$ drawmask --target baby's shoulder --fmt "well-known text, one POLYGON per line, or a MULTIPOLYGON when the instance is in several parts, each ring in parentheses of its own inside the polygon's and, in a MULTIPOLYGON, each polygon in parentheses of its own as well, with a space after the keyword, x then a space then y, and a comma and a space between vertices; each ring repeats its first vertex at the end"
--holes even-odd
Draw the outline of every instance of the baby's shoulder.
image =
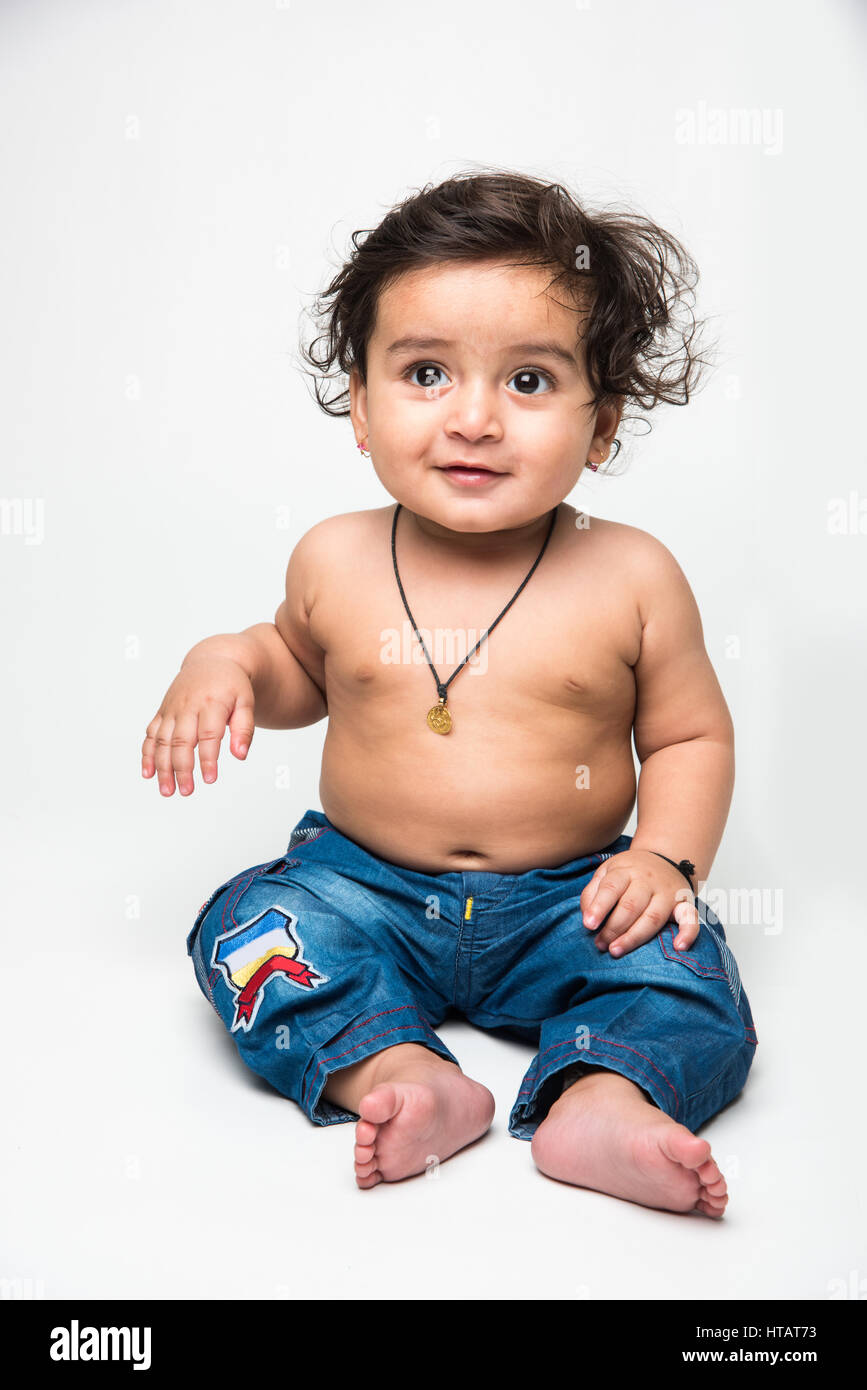
POLYGON ((575 525, 580 531, 583 526, 590 537, 595 538, 595 545, 621 560, 643 564, 654 564, 665 567, 669 563, 678 563, 668 546, 656 536, 636 525, 629 525, 623 521, 610 521, 603 517, 593 517, 585 512, 575 512, 575 525))
POLYGON ((617 578, 620 592, 627 594, 644 625, 653 614, 665 614, 668 621, 674 615, 685 631, 687 623, 693 621, 697 613, 696 601, 687 577, 674 554, 659 538, 640 528, 623 523, 593 518, 589 529, 596 532, 598 552, 589 556, 595 571, 605 564, 605 572, 617 578))
POLYGON ((659 538, 639 527, 575 512, 575 525, 586 538, 586 544, 574 547, 572 551, 580 575, 605 573, 611 586, 634 602, 638 612, 647 612, 655 605, 669 606, 678 595, 683 596, 689 589, 688 581, 675 555, 659 538))
POLYGON ((341 558, 350 560, 360 554, 360 547, 368 543, 372 543, 382 530, 385 514, 392 512, 391 506, 337 514, 327 517, 311 526, 296 543, 295 552, 300 558, 315 566, 319 563, 331 565, 341 558))
POLYGON ((574 527, 580 532, 585 532, 594 549, 604 551, 607 558, 624 563, 645 565, 653 563, 664 565, 667 558, 674 558, 664 543, 650 533, 635 526, 594 516, 570 507, 574 527))

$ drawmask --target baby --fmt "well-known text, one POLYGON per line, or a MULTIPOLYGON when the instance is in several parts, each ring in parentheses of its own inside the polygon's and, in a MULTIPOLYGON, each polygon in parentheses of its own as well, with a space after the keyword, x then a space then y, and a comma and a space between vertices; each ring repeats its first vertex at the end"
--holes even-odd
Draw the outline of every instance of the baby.
POLYGON ((434 1030, 453 1009, 472 1023, 537 1046, 508 1120, 545 1175, 656 1208, 723 1216, 728 1185, 698 1128, 743 1090, 757 1041, 748 1000, 720 923, 699 896, 721 839, 733 789, 733 723, 704 645, 697 604, 673 555, 646 531, 580 513, 565 501, 584 471, 609 459, 625 404, 685 403, 700 363, 676 314, 688 301, 694 264, 672 237, 639 215, 585 212, 567 189, 508 171, 460 175, 408 198, 362 239, 319 303, 327 331, 304 350, 323 410, 350 417, 357 442, 396 504, 327 518, 304 533, 288 560, 285 594, 272 622, 194 645, 145 732, 141 770, 167 795, 192 793, 196 745, 203 781, 214 782, 225 727, 234 756, 245 758, 256 726, 291 730, 328 718, 319 789, 323 811, 308 810, 293 830, 285 855, 238 872, 204 902, 186 942, 198 980, 249 1065, 318 1124, 355 1121, 355 1179, 361 1189, 429 1170, 486 1133, 495 1114, 491 1091, 467 1075, 434 1030), (631 738, 640 764, 636 834, 622 834, 637 797, 631 738), (346 389, 330 401, 320 387, 336 366, 346 389))

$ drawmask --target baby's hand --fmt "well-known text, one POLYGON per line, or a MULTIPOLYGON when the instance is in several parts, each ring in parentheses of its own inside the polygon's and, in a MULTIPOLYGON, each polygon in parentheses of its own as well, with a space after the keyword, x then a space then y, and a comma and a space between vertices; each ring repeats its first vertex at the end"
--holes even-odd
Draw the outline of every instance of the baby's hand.
POLYGON ((700 923, 693 894, 681 872, 651 851, 629 849, 604 861, 584 889, 579 900, 585 927, 595 931, 610 912, 610 917, 598 935, 595 943, 601 951, 610 946, 609 954, 619 956, 652 939, 668 921, 675 919, 680 930, 674 944, 677 949, 689 949, 699 935, 700 923))
POLYGON ((174 794, 175 775, 181 796, 193 793, 194 749, 198 743, 201 772, 205 783, 216 780, 219 749, 227 724, 230 729, 230 749, 239 759, 245 756, 254 732, 254 690, 248 675, 239 663, 225 656, 202 654, 187 658, 165 695, 161 707, 148 726, 142 748, 142 775, 148 779, 158 772, 160 790, 164 796, 174 794))

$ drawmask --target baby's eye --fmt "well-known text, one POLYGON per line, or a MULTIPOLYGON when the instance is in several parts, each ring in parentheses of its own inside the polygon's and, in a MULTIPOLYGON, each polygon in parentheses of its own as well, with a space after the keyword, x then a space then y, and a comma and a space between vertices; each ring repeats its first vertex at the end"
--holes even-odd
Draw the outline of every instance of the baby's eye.
POLYGON ((551 383, 550 389, 553 389, 553 380, 548 374, 536 369, 523 369, 512 376, 511 380, 516 380, 522 383, 518 393, 527 395, 544 394, 548 392, 538 392, 533 389, 536 382, 545 381, 551 383))
POLYGON ((403 373, 404 377, 411 380, 415 384, 424 387, 434 387, 441 384, 430 374, 439 373, 444 376, 443 369, 431 363, 416 363, 411 366, 403 373), (426 379, 419 381, 414 380, 417 371, 422 371, 426 379))

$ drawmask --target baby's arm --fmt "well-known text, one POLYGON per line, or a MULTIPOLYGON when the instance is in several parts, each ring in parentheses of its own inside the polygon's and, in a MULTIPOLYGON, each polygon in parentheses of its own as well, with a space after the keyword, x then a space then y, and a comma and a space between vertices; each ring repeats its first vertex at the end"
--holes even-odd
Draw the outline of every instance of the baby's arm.
POLYGON ((638 785, 638 824, 629 849, 604 861, 580 896, 585 927, 598 931, 596 946, 618 956, 652 938, 673 915, 680 929, 674 945, 687 950, 699 933, 699 920, 686 879, 665 859, 693 862, 695 890, 708 874, 724 829, 734 784, 734 735, 731 717, 704 644, 700 614, 684 574, 667 548, 645 532, 633 530, 626 560, 631 569, 642 630, 639 658, 635 664, 636 704, 633 733, 641 768, 638 785))
POLYGON ((700 614, 687 580, 672 554, 658 541, 642 532, 641 581, 637 591, 643 627, 639 659, 634 667, 637 701, 633 729, 636 752, 641 765, 638 787, 638 824, 631 848, 656 850, 678 861, 686 857, 694 863, 696 884, 706 879, 723 834, 734 786, 734 728, 718 679, 705 649, 700 614))
POLYGON ((255 691, 255 726, 276 729, 300 728, 317 722, 328 713, 322 674, 322 653, 311 637, 308 616, 308 604, 315 568, 316 542, 309 531, 295 547, 287 568, 284 599, 278 608, 273 622, 256 624, 237 635, 241 640, 237 658, 245 668, 255 691), (311 671, 319 674, 322 685, 318 683, 311 671))
POLYGON ((313 568, 309 531, 292 552, 287 569, 285 595, 272 623, 259 623, 239 633, 217 635, 201 640, 187 654, 158 711, 148 726, 142 749, 142 775, 151 778, 156 770, 162 794, 172 795, 176 780, 182 796, 193 792, 194 749, 198 743, 201 770, 204 781, 215 781, 219 750, 227 724, 230 731, 230 749, 236 757, 245 758, 255 727, 298 728, 317 722, 328 713, 324 691, 306 669, 303 659, 315 666, 316 647, 309 633, 306 596, 313 568))

